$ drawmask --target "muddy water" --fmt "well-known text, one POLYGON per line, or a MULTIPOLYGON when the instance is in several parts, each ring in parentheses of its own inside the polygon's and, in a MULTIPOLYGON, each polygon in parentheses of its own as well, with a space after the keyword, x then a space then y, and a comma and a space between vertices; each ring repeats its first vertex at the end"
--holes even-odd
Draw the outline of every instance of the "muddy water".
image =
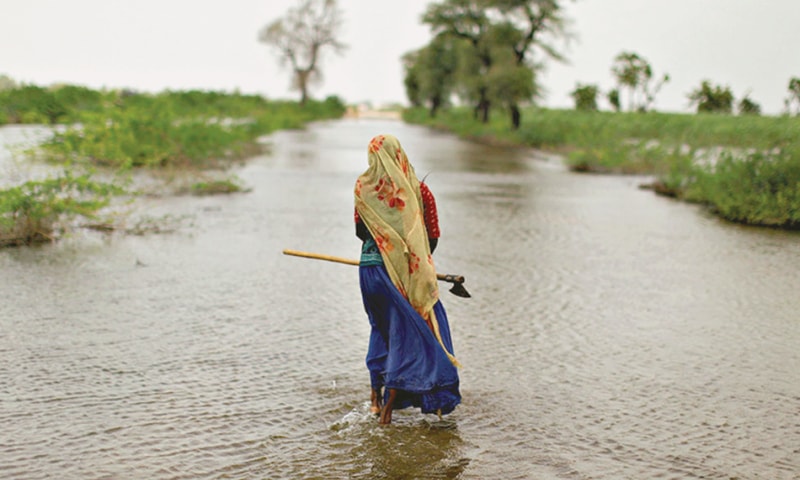
POLYGON ((0 478, 365 478, 554 479, 687 478, 800 479, 800 235, 725 224, 695 208, 637 190, 637 178, 571 174, 554 158, 528 151, 477 146, 434 131, 390 121, 344 120, 271 135, 272 153, 255 158, 238 172, 252 191, 234 196, 148 200, 140 207, 152 214, 192 218, 180 231, 168 235, 111 237, 76 234, 52 246, 0 250, 0 478), (352 185, 365 165, 368 139, 383 131, 397 134, 438 198, 443 236, 436 254, 438 271, 466 275, 471 300, 443 293, 461 369, 463 404, 443 421, 411 411, 396 412, 394 425, 381 429, 368 412, 368 375, 363 362, 368 332, 354 267, 284 256, 284 247, 356 258, 359 247, 352 226, 352 185))

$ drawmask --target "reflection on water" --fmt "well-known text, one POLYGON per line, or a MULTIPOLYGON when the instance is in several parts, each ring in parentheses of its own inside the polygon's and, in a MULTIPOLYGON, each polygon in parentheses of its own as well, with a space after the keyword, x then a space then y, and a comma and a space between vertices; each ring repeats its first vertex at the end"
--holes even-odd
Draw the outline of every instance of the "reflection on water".
POLYGON ((0 478, 519 478, 750 478, 795 479, 800 477, 800 352, 798 281, 800 235, 729 225, 695 208, 637 190, 637 178, 571 175, 555 158, 527 150, 474 145, 442 133, 390 121, 346 120, 271 135, 271 154, 255 158, 238 173, 253 190, 247 194, 200 198, 146 199, 141 207, 154 214, 190 215, 194 221, 175 234, 141 237, 114 237, 77 233, 56 245, 0 250, 0 478), (396 411, 393 425, 382 429, 368 412, 369 384, 364 360, 368 330, 354 267, 283 256, 284 247, 356 258, 359 246, 352 227, 352 190, 355 177, 365 168, 367 141, 378 133, 395 133, 436 195, 443 234, 436 256, 438 271, 466 275, 470 300, 443 293, 461 369, 463 404, 443 421, 411 411, 396 411))

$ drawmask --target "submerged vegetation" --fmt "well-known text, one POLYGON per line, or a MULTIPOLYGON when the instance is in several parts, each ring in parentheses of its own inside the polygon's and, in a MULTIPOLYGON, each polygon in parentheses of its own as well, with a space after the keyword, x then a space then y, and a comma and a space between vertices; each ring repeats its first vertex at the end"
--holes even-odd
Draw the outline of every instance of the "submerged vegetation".
POLYGON ((0 246, 12 246, 52 240, 61 221, 79 216, 93 218, 99 210, 108 205, 113 195, 123 193, 120 188, 112 184, 94 181, 89 175, 76 176, 66 170, 63 174, 40 181, 29 181, 17 186, 0 190, 0 246))
POLYGON ((296 102, 268 100, 260 96, 206 91, 182 91, 145 94, 123 91, 95 91, 84 87, 66 86, 51 88, 22 86, 0 91, 0 123, 64 124, 47 141, 27 152, 29 159, 48 163, 54 173, 46 179, 32 179, 22 184, 0 189, 0 246, 25 244, 53 239, 69 220, 79 217, 92 219, 118 196, 136 196, 128 184, 133 173, 178 172, 195 180, 188 189, 179 187, 176 192, 203 195, 238 192, 245 189, 235 177, 216 178, 239 160, 260 152, 258 137, 280 129, 300 128, 310 121, 342 117, 345 107, 337 97, 330 97, 323 101, 308 101, 302 106, 296 102))
POLYGON ((464 137, 478 140, 556 150, 564 154, 568 165, 573 171, 648 175, 653 177, 652 187, 658 193, 705 205, 725 219, 747 224, 800 229, 800 117, 732 116, 707 114, 630 113, 564 110, 529 109, 519 129, 513 131, 507 120, 498 117, 486 123, 476 120, 470 108, 454 108, 443 111, 433 119, 423 107, 405 111, 405 121, 450 130, 464 137))

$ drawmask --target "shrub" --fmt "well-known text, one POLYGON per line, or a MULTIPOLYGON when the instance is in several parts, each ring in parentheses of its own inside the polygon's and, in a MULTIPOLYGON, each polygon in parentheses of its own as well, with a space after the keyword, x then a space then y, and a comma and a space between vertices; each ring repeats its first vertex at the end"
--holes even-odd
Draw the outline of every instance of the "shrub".
POLYGON ((722 217, 732 221, 758 225, 792 228, 800 228, 800 164, 787 153, 773 155, 762 153, 752 153, 741 159, 726 151, 714 166, 697 167, 696 177, 687 189, 686 195, 687 199, 706 203, 722 217))
POLYGON ((94 181, 89 174, 75 176, 67 170, 59 176, 42 180, 30 181, 18 186, 0 190, 0 246, 19 245, 52 240, 59 224, 64 220, 80 216, 91 218, 102 208, 108 204, 113 195, 122 193, 122 189, 114 185, 94 181))

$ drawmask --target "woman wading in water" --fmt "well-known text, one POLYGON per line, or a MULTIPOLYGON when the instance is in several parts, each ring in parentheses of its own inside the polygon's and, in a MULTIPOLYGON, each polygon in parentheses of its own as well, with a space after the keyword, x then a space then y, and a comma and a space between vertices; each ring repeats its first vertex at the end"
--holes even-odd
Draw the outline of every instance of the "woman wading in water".
POLYGON ((379 424, 391 424, 393 410, 414 406, 424 413, 448 414, 460 403, 459 379, 446 312, 440 301, 435 268, 431 253, 437 246, 439 234, 435 200, 427 186, 419 181, 398 139, 391 135, 379 135, 372 139, 368 148, 368 169, 357 179, 354 192, 355 202, 356 235, 363 241, 359 272, 363 303, 371 325, 371 331, 366 362, 371 377, 371 411, 379 416, 379 424))

